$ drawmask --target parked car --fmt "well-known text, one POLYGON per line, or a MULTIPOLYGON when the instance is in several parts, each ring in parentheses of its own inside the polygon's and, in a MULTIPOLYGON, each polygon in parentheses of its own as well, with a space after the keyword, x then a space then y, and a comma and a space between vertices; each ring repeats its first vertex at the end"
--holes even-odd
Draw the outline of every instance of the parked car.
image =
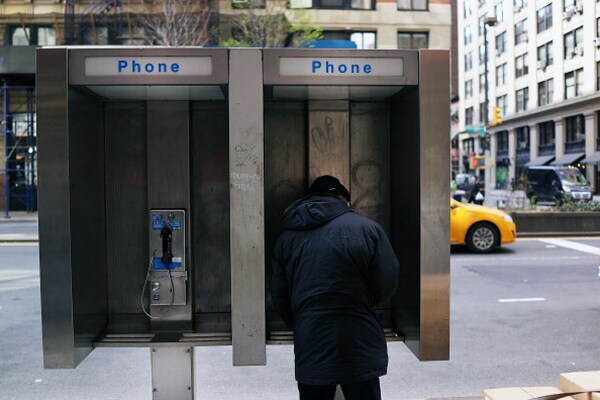
POLYGON ((451 216, 450 221, 450 239, 452 245, 466 245, 471 251, 479 253, 488 253, 494 250, 501 245, 512 243, 516 240, 516 226, 511 217, 503 211, 483 206, 470 204, 463 204, 451 198, 450 207, 451 216))
POLYGON ((526 193, 532 204, 540 202, 552 202, 557 204, 561 204, 565 201, 591 201, 593 198, 592 192, 586 179, 579 169, 575 167, 551 166, 530 166, 527 172, 527 189, 526 193))
POLYGON ((471 189, 472 184, 475 180, 476 179, 474 175, 463 173, 459 174, 457 174, 455 178, 456 186, 457 189, 460 190, 467 192, 471 189))

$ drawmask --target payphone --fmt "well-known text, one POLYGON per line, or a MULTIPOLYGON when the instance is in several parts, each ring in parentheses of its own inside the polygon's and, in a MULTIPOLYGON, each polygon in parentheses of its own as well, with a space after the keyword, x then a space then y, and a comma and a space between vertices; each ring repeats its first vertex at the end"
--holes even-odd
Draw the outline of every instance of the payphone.
POLYGON ((302 195, 315 176, 333 173, 351 188, 354 209, 379 222, 387 230, 402 265, 399 294, 380 310, 385 327, 423 360, 447 360, 449 347, 449 184, 443 173, 449 163, 448 52, 439 50, 368 50, 163 48, 77 48, 63 47, 37 49, 37 100, 39 137, 40 271, 45 368, 74 368, 96 347, 150 347, 154 395, 180 399, 193 397, 193 347, 232 345, 233 365, 265 365, 267 344, 291 343, 293 335, 272 312, 268 299, 269 251, 279 232, 280 216, 287 205, 302 195), (186 380, 177 386, 166 371, 175 371, 186 380), (168 396, 173 385, 187 394, 168 396))
POLYGON ((187 289, 188 275, 185 251, 185 227, 185 210, 162 210, 152 209, 149 214, 149 247, 150 255, 148 269, 142 292, 142 309, 149 318, 161 318, 167 316, 174 306, 187 304, 187 289), (161 314, 155 314, 147 310, 145 304, 145 294, 149 285, 149 305, 154 306, 168 306, 167 310, 161 310, 161 314))

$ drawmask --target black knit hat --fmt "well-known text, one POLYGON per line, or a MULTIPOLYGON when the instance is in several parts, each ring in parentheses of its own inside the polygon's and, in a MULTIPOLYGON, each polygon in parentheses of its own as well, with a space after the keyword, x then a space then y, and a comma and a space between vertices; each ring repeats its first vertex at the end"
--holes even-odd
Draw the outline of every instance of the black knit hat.
POLYGON ((347 201, 351 201, 351 197, 349 191, 341 183, 337 178, 327 175, 317 177, 308 190, 308 194, 327 193, 331 193, 343 196, 347 201))

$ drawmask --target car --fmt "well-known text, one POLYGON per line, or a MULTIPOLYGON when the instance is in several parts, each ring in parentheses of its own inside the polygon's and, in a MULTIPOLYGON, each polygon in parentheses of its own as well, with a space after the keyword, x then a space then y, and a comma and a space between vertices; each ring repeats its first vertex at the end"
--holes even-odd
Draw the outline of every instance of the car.
POLYGON ((451 198, 450 203, 450 235, 451 245, 466 245, 469 250, 478 253, 488 253, 493 251, 502 245, 511 243, 515 241, 517 235, 516 226, 510 215, 502 211, 485 206, 461 203, 451 198))
POLYGON ((593 200, 593 196, 589 184, 584 176, 578 168, 570 166, 529 166, 527 173, 527 189, 526 193, 532 204, 540 202, 552 202, 560 205, 566 201, 571 201, 588 202, 593 200))
POLYGON ((476 179, 474 175, 463 173, 459 174, 457 174, 455 178, 456 187, 458 190, 462 190, 466 192, 468 192, 471 188, 476 179))

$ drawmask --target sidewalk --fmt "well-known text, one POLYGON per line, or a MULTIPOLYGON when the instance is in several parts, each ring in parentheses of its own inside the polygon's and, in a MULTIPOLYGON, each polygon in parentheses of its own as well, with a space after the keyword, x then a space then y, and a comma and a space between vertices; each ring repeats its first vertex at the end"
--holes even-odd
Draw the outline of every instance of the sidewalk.
POLYGON ((33 212, 19 211, 11 211, 8 218, 6 218, 6 213, 2 212, 0 215, 0 224, 12 222, 36 222, 37 224, 38 218, 38 211, 33 212))
POLYGON ((28 212, 16 211, 9 213, 9 218, 6 218, 6 214, 4 213, 0 215, 0 243, 35 243, 39 241, 38 232, 38 212, 28 212))

